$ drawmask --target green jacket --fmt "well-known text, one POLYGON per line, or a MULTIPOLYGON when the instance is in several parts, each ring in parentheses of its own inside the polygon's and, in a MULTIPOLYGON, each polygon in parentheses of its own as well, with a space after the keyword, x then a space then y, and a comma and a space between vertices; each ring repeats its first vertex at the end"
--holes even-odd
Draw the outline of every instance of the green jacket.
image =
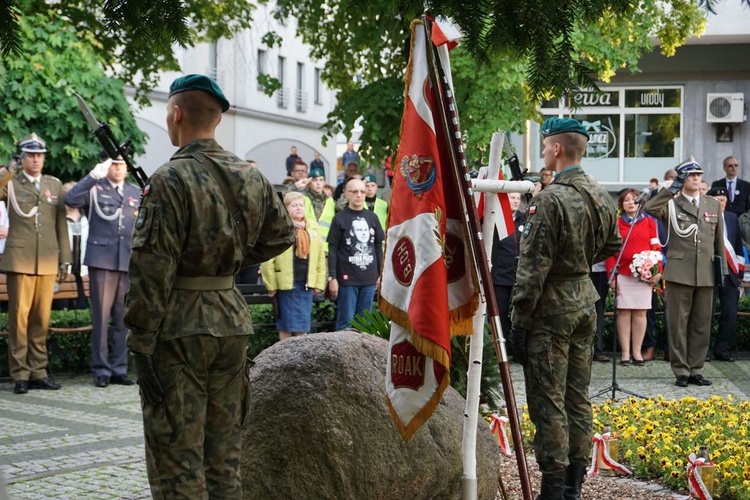
POLYGON ((514 308, 512 319, 514 325, 524 329, 530 328, 535 318, 559 315, 593 306, 599 297, 589 277, 591 266, 618 252, 623 242, 617 224, 616 208, 609 194, 577 165, 560 172, 554 180, 530 201, 519 247, 520 251, 515 288, 512 301, 514 308))
POLYGON ((126 343, 131 351, 152 354, 157 342, 195 335, 222 337, 252 334, 252 328, 247 304, 233 284, 233 277, 241 267, 266 261, 290 247, 294 240, 294 230, 288 212, 271 185, 259 170, 248 167, 246 162, 220 147, 214 139, 192 140, 177 151, 169 162, 157 169, 144 189, 142 202, 135 224, 129 270, 130 288, 126 301, 125 324, 130 330, 126 343), (243 248, 238 225, 233 222, 222 192, 209 169, 208 162, 213 162, 232 192, 247 231, 247 240, 243 248), (215 288, 197 289, 195 285, 185 286, 184 281, 191 278, 210 283, 215 288), (215 283, 229 280, 229 286, 215 283))
MULTIPOLYGON (((325 290, 327 281, 327 263, 321 235, 316 223, 313 218, 306 218, 306 229, 310 237, 310 252, 308 258, 308 273, 306 284, 309 289, 325 290)), ((269 291, 280 290, 291 290, 293 286, 293 263, 294 247, 292 246, 283 253, 261 264, 261 276, 266 287, 269 291)))

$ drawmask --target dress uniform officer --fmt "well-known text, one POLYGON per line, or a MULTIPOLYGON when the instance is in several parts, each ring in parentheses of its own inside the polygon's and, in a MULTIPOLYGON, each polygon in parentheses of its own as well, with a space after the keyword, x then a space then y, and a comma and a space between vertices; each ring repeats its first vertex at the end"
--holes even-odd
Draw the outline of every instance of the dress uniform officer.
POLYGON ((248 405, 249 382, 246 367, 246 343, 252 328, 247 303, 234 285, 234 276, 240 268, 269 260, 290 247, 295 238, 292 222, 284 205, 267 179, 243 160, 223 149, 215 140, 215 130, 230 105, 217 83, 204 75, 187 75, 172 82, 167 107, 167 128, 172 144, 180 147, 168 162, 157 169, 147 183, 135 225, 129 271, 131 287, 126 300, 125 324, 131 329, 126 341, 134 359, 142 401, 147 471, 153 498, 207 498, 242 499, 239 470, 242 441, 240 431, 248 405))
POLYGON ((541 495, 537 498, 545 500, 579 499, 585 467, 590 461, 592 433, 592 413, 589 398, 590 375, 597 320, 595 304, 599 296, 589 277, 591 266, 613 255, 620 249, 622 240, 617 227, 616 208, 610 195, 581 169, 580 163, 588 141, 587 130, 575 119, 554 117, 546 120, 542 127, 544 168, 556 172, 556 178, 530 201, 521 238, 513 304, 511 339, 515 358, 523 364, 530 418, 536 427, 534 441, 535 455, 542 474, 541 495))
POLYGON ((34 133, 18 142, 21 158, 21 169, 15 173, 7 172, 0 185, 0 200, 5 201, 8 207, 10 226, 3 258, 0 262, 0 272, 6 273, 9 299, 9 363, 10 373, 15 382, 14 390, 15 394, 24 394, 30 389, 56 390, 62 387, 46 376, 48 360, 46 342, 56 279, 64 279, 72 259, 61 182, 56 178, 42 174, 47 144, 34 133))
POLYGON ((92 354, 91 367, 96 387, 105 387, 109 384, 132 385, 133 381, 127 377, 127 349, 125 343, 127 331, 123 323, 125 296, 129 288, 128 267, 130 257, 133 227, 140 203, 140 188, 124 181, 127 175, 126 163, 120 158, 100 163, 65 195, 65 203, 69 206, 85 210, 88 214, 89 228, 84 264, 88 266, 91 292, 92 334, 92 354), (111 330, 111 342, 108 334, 111 330))
MULTIPOLYGON (((662 190, 643 207, 645 211, 663 222, 669 229, 665 272, 669 346, 671 368, 676 378, 675 385, 682 387, 692 384, 702 386, 711 385, 711 381, 703 377, 701 373, 709 346, 714 287, 717 261, 714 256, 724 256, 724 230, 719 202, 712 197, 699 195, 703 172, 699 164, 692 159, 676 167, 677 175, 669 187, 662 190)), ((726 263, 721 259, 721 274, 727 274, 726 263)))

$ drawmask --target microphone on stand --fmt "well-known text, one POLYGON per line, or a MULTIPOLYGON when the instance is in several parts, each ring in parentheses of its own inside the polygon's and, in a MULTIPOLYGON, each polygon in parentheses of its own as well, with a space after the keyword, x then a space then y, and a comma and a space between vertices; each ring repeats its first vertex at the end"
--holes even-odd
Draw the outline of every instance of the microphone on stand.
POLYGON ((639 204, 645 201, 649 198, 650 193, 650 189, 648 188, 644 188, 640 193, 636 199, 634 203, 639 204))

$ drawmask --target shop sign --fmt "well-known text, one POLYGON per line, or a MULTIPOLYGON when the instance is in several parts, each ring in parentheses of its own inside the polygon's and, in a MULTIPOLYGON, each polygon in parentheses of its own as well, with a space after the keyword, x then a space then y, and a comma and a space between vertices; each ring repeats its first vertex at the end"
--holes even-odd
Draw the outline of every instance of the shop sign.
POLYGON ((575 93, 572 98, 574 105, 578 107, 585 106, 619 106, 618 100, 619 92, 615 91, 611 92, 603 92, 586 91, 575 93))

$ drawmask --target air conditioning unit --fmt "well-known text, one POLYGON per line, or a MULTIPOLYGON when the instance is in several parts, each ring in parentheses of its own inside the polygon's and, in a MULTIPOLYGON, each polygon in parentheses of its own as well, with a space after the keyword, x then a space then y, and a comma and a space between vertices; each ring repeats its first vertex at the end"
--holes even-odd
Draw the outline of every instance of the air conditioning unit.
POLYGON ((737 123, 744 122, 746 119, 743 93, 707 93, 707 123, 737 123))

